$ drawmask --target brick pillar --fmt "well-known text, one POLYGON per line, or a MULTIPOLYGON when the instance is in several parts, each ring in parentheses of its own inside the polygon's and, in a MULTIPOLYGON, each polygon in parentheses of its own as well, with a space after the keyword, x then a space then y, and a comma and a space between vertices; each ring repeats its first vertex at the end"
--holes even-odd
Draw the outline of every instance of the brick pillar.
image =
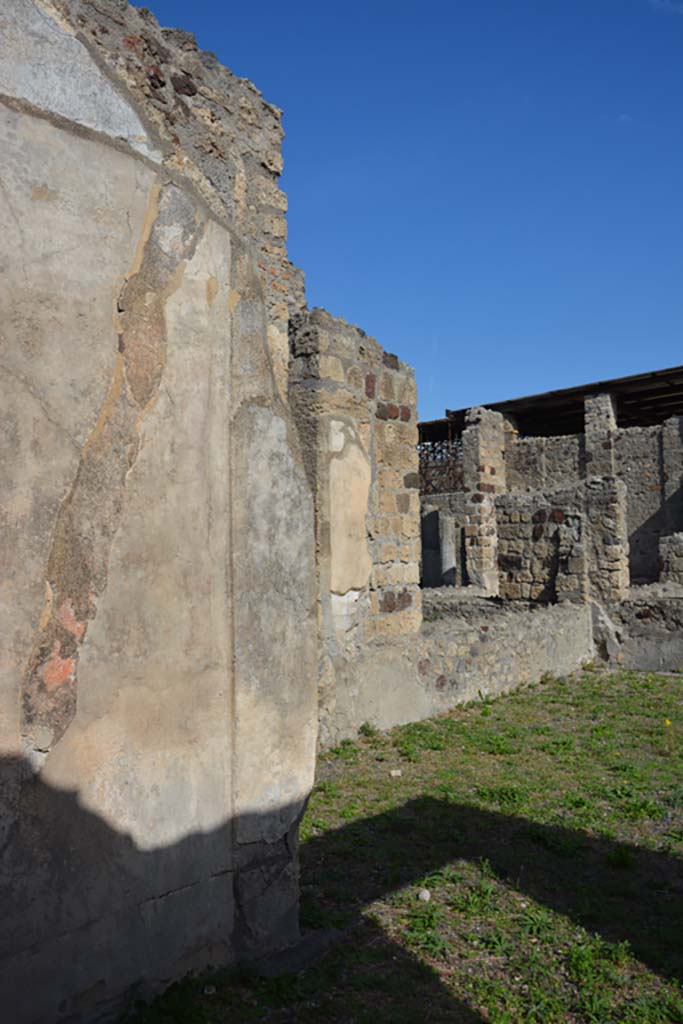
POLYGON ((499 591, 498 552, 495 495, 505 492, 504 423, 502 415, 480 407, 467 410, 463 441, 465 505, 465 550, 467 578, 469 583, 482 589, 487 596, 496 596, 499 591))
POLYGON ((586 397, 584 401, 584 423, 587 477, 601 477, 615 475, 615 458, 614 447, 617 428, 615 404, 613 396, 605 393, 586 397))

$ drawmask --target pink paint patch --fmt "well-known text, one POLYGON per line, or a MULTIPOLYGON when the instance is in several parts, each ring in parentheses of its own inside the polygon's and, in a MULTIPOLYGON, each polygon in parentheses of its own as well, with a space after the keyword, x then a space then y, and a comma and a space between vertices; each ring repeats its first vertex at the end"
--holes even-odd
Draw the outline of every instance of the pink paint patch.
POLYGON ((47 689, 52 690, 62 685, 72 677, 76 667, 76 663, 75 659, 71 657, 63 658, 60 655, 60 646, 58 641, 55 641, 52 654, 48 661, 43 665, 43 679, 47 689))
POLYGON ((65 599, 60 606, 57 616, 58 622, 80 642, 85 632, 86 624, 78 620, 75 615, 72 604, 69 599, 65 599))

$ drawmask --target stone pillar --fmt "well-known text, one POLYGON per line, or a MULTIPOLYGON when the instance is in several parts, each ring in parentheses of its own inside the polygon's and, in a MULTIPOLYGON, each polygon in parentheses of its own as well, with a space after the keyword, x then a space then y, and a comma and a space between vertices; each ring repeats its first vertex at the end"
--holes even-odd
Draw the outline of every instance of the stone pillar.
POLYGON ((469 583, 482 589, 487 596, 497 596, 499 589, 497 529, 496 522, 495 495, 505 492, 504 423, 502 414, 478 407, 467 410, 463 437, 465 508, 465 549, 467 578, 469 583))
POLYGON ((456 528, 455 518, 449 510, 439 510, 438 515, 441 562, 441 585, 457 585, 458 569, 458 561, 457 540, 459 532, 456 528))
POLYGON ((585 511, 590 531, 590 540, 588 556, 588 569, 591 597, 600 601, 609 602, 621 601, 627 596, 629 587, 629 549, 627 519, 627 495, 625 483, 617 478, 605 479, 593 478, 585 484, 585 511))
POLYGON ((614 445, 617 428, 615 402, 612 395, 606 393, 585 397, 584 402, 584 423, 587 477, 601 477, 615 475, 615 460, 614 445))

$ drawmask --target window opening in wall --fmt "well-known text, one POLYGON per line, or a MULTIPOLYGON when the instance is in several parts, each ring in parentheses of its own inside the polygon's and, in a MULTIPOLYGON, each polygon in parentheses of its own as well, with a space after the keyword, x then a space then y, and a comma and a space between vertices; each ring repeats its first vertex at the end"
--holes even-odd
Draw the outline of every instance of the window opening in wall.
POLYGON ((421 441, 418 445, 420 482, 420 494, 448 493, 463 490, 463 448, 461 434, 439 440, 421 441))

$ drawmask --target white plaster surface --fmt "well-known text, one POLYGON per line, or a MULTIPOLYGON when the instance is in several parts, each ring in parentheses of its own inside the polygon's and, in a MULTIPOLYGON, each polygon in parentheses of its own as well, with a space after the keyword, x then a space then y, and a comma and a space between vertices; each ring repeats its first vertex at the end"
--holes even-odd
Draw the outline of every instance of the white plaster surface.
POLYGON ((158 160, 162 157, 134 109, 115 88, 99 68, 83 44, 44 7, 30 0, 4 0, 0 14, 0 94, 25 100, 47 113, 58 115, 127 143, 134 149, 152 159, 158 160))
POLYGON ((360 590, 367 585, 372 565, 367 536, 366 518, 368 514, 371 478, 370 464, 360 445, 347 438, 345 446, 330 459, 329 474, 330 567, 330 588, 333 593, 342 595, 351 590, 360 590))
POLYGON ((148 167, 111 147, 69 134, 40 119, 27 117, 0 106, 0 225, 3 233, 0 254, 0 398, 3 412, 0 428, 0 521, 2 528, 0 587, 0 753, 19 749, 19 685, 46 598, 46 565, 57 513, 73 482, 83 445, 96 422, 111 380, 117 356, 117 336, 113 319, 114 302, 134 258, 155 175, 148 167))
MULTIPOLYGON (((230 639, 226 589, 229 506, 225 401, 230 353, 229 281, 230 238, 222 228, 211 221, 165 310, 168 344, 159 398, 141 423, 141 449, 128 478, 124 512, 112 549, 107 586, 86 637, 79 668, 79 700, 77 717, 48 760, 44 776, 55 785, 78 784, 84 806, 133 839, 139 850, 168 846, 193 833, 215 830, 230 819, 231 695, 230 639)), ((223 868, 229 863, 230 850, 226 841, 220 857, 223 868)), ((173 879, 173 888, 188 879, 173 879)))

